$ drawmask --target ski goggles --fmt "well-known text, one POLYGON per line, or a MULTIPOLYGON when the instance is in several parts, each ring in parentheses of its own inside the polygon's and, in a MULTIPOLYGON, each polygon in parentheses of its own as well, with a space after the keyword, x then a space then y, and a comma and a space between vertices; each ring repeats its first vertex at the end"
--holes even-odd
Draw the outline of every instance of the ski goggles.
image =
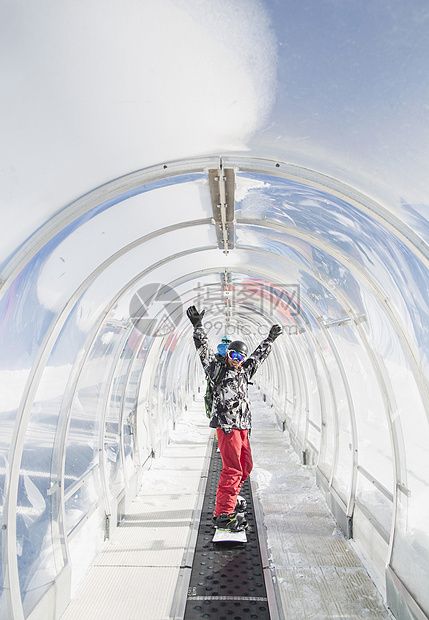
POLYGON ((234 350, 228 350, 227 352, 228 356, 231 360, 235 360, 240 362, 244 360, 245 359, 245 355, 242 353, 238 352, 234 350))

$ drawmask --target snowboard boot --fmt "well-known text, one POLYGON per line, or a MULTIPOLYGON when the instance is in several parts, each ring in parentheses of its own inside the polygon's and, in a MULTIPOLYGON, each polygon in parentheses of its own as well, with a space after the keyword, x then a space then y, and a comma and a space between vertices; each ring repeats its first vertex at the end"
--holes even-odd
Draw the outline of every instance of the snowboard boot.
POLYGON ((245 513, 247 506, 247 502, 245 498, 239 495, 237 497, 237 501, 236 506, 234 512, 242 517, 242 524, 244 529, 247 530, 248 528, 248 524, 246 518, 246 513, 245 513))
POLYGON ((245 527, 243 522, 245 522, 244 515, 240 514, 233 513, 227 514, 224 513, 216 517, 212 517, 216 528, 233 532, 244 531, 245 527))
POLYGON ((238 513, 243 513, 245 512, 247 507, 247 503, 246 499, 243 496, 239 495, 237 497, 237 502, 235 508, 235 512, 238 513))

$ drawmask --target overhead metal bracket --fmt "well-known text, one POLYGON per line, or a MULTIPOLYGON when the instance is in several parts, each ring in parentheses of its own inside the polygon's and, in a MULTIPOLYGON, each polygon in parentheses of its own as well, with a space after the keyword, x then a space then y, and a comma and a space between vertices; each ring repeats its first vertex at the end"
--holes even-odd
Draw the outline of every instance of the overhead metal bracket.
POLYGON ((234 202, 235 180, 235 171, 231 168, 223 168, 222 158, 220 158, 219 169, 208 169, 210 192, 212 205, 213 217, 216 228, 218 247, 228 254, 229 250, 234 249, 234 239, 235 235, 234 226, 234 202))
POLYGON ((328 329, 332 327, 341 327, 352 322, 352 321, 357 324, 367 321, 366 315, 361 315, 354 317, 348 316, 344 316, 344 318, 334 320, 330 320, 325 317, 320 317, 320 321, 322 326, 328 329))
POLYGON ((330 318, 325 316, 321 316, 317 318, 319 319, 320 324, 323 328, 328 329, 332 327, 340 327, 349 323, 353 320, 350 316, 344 316, 344 318, 336 319, 328 319, 330 318))

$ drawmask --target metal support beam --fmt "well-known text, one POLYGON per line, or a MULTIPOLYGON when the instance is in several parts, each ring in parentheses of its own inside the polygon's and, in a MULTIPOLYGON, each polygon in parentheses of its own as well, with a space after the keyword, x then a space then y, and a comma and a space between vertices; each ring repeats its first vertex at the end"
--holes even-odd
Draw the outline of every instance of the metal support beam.
POLYGON ((234 248, 234 205, 235 173, 233 168, 225 169, 223 167, 222 158, 220 158, 219 169, 210 169, 208 172, 214 223, 215 222, 218 245, 219 249, 223 250, 226 255, 230 250, 234 248))
POLYGON ((226 321, 225 332, 227 335, 230 331, 230 327, 232 308, 232 280, 231 273, 226 270, 220 274, 223 300, 225 305, 225 319, 226 321))

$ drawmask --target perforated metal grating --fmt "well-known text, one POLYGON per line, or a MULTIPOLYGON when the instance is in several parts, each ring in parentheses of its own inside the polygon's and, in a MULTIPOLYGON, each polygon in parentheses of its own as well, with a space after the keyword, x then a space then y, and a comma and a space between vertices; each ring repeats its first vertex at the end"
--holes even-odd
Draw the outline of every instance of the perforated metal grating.
POLYGON ((259 548, 255 516, 249 481, 245 482, 240 493, 247 501, 248 540, 246 544, 212 543, 214 531, 212 520, 219 476, 222 468, 222 462, 215 440, 210 466, 190 581, 184 620, 198 620, 202 619, 221 620, 270 620, 261 556, 259 548))

